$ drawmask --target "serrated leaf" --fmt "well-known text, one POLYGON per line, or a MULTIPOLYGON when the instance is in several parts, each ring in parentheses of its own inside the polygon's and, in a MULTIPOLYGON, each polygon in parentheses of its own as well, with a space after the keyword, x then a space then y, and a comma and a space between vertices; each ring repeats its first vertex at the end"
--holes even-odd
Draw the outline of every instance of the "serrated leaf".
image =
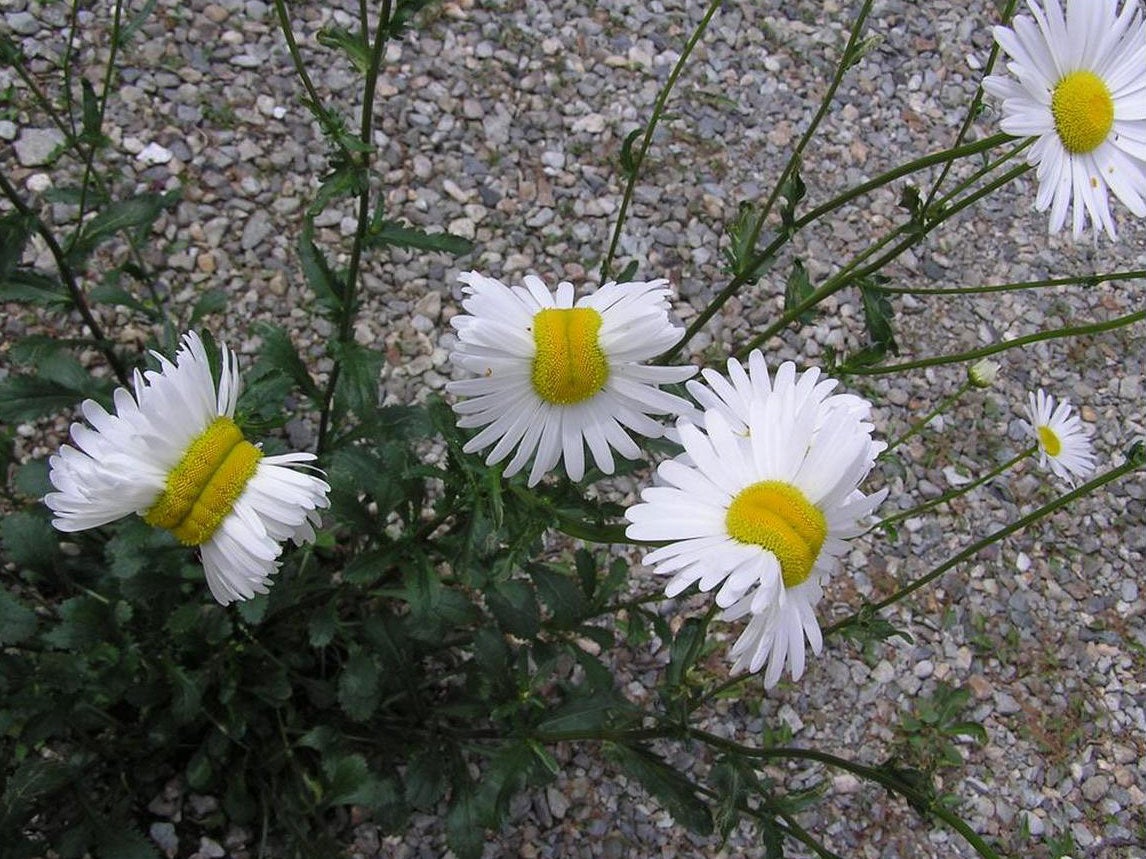
POLYGON ((5 516, 0 522, 0 542, 8 559, 19 566, 37 570, 50 568, 59 552, 59 534, 48 522, 26 511, 18 511, 5 516))
POLYGON ((643 125, 630 132, 625 138, 622 144, 620 155, 620 161, 622 173, 626 179, 632 177, 637 169, 636 158, 632 150, 635 143, 646 131, 643 125))
POLYGON ((34 230, 34 220, 31 216, 18 213, 12 213, 0 218, 0 281, 6 281, 21 262, 25 248, 34 230))
POLYGON ((89 145, 95 145, 101 138, 101 126, 100 105, 93 86, 87 78, 81 78, 82 100, 82 116, 83 134, 89 145))
POLYGON ((190 674, 178 665, 169 664, 167 668, 169 681, 171 685, 171 713, 178 723, 185 724, 200 715, 203 690, 203 678, 197 674, 190 674))
POLYGON ((74 407, 82 397, 76 390, 42 378, 24 375, 14 375, 0 381, 0 421, 15 423, 33 420, 74 407))
POLYGON ((255 331, 263 341, 256 367, 265 366, 285 375, 294 381, 303 393, 317 403, 321 400, 321 393, 299 355, 288 333, 281 327, 264 323, 255 326, 255 331))
POLYGON ((25 640, 34 633, 36 626, 36 617, 34 612, 25 606, 5 590, 0 588, 0 645, 10 645, 17 644, 25 640))
POLYGON ((88 298, 91 303, 125 307, 136 311, 150 319, 156 319, 159 315, 156 309, 143 302, 130 292, 117 284, 110 281, 96 285, 89 293, 88 298))
POLYGON ((333 641, 337 627, 337 604, 335 600, 331 599, 314 610, 308 623, 308 633, 310 645, 316 648, 324 647, 333 641))
POLYGON ((358 416, 366 416, 378 407, 380 394, 380 380, 383 362, 382 355, 354 341, 332 344, 332 350, 341 367, 340 382, 336 391, 336 402, 342 413, 350 412, 358 416))
POLYGON ((14 271, 0 279, 0 301, 8 301, 49 307, 71 304, 71 298, 58 278, 25 269, 14 271))
POLYGON ((127 199, 111 202, 82 226, 68 249, 69 259, 74 263, 80 263, 100 244, 113 236, 122 229, 143 232, 149 229, 163 210, 178 202, 178 194, 145 193, 127 199))
POLYGON ((316 37, 318 42, 325 46, 341 49, 355 67, 360 74, 364 74, 369 70, 371 61, 371 53, 370 48, 360 31, 353 32, 341 27, 329 25, 320 30, 316 37))
POLYGON ((322 212, 332 200, 344 197, 357 196, 369 188, 369 177, 367 171, 357 164, 345 163, 323 178, 315 197, 307 210, 307 215, 313 217, 322 212))
MULTIPOLYGON (((806 270, 801 260, 797 259, 793 262, 792 269, 786 282, 784 310, 789 311, 799 305, 813 294, 814 290, 806 270)), ((814 313, 810 310, 806 310, 797 317, 800 322, 806 324, 814 320, 814 313)))
POLYGON ((479 821, 477 801, 468 779, 461 784, 455 783, 449 807, 446 816, 446 837, 449 848, 457 855, 458 859, 480 859, 484 843, 484 829, 479 821))
POLYGON ((365 721, 375 712, 381 697, 379 668, 371 655, 361 649, 352 651, 339 676, 338 685, 338 696, 339 704, 349 717, 356 721, 365 721))
POLYGON ((899 349, 894 336, 891 321, 894 316, 894 309, 886 293, 879 288, 880 283, 887 279, 866 278, 858 283, 860 290, 870 344, 865 351, 871 351, 878 354, 879 358, 889 352, 895 355, 899 355, 899 349))
POLYGON ((219 288, 209 290, 201 295, 193 307, 189 323, 190 327, 195 327, 203 317, 226 310, 228 294, 226 290, 219 288))
POLYGON ((500 626, 511 634, 523 639, 533 639, 540 629, 540 613, 533 588, 524 582, 515 579, 495 584, 485 595, 487 604, 500 626))
POLYGON ((436 0, 398 0, 395 8, 387 27, 390 38, 399 37, 409 27, 410 23, 419 11, 434 2, 436 0))
POLYGON ((73 650, 86 648, 114 638, 116 633, 116 626, 113 607, 93 596, 78 596, 69 599, 60 604, 58 611, 60 619, 54 629, 43 635, 43 639, 52 646, 64 650, 73 650))
POLYGON ((610 755, 620 766, 623 773, 639 782, 650 794, 660 801, 677 822, 700 835, 710 835, 713 831, 713 821, 708 805, 697 796, 694 785, 676 769, 666 764, 662 759, 643 747, 618 744, 610 747, 610 755))
POLYGON ((330 266, 321 250, 315 245, 313 237, 314 229, 313 219, 307 216, 304 220, 299 240, 298 251, 301 268, 306 279, 320 305, 330 313, 336 313, 341 310, 345 288, 344 282, 330 266))
POLYGON ((371 244, 377 246, 390 246, 448 253, 454 256, 461 256, 472 252, 474 245, 469 239, 446 232, 430 233, 414 227, 405 226, 393 221, 384 221, 379 227, 370 229, 369 237, 371 244))
POLYGON ((418 809, 431 810, 444 795, 448 784, 446 762, 444 755, 437 749, 427 748, 419 751, 412 756, 407 766, 405 777, 405 796, 410 805, 418 809))
POLYGON ((682 626, 672 641, 670 652, 670 662, 666 672, 666 682, 671 686, 681 684, 701 653, 705 638, 707 624, 701 618, 689 618, 682 626))
POLYGON ((636 708, 627 701, 619 697, 610 689, 604 689, 589 697, 574 697, 547 711, 547 717, 538 723, 537 729, 546 733, 559 734, 565 732, 574 732, 599 730, 609 726, 617 715, 636 712, 636 708))
POLYGON ((530 567, 530 575, 537 587, 538 593, 542 601, 551 613, 554 624, 560 628, 571 628, 586 614, 586 600, 578 585, 571 577, 545 566, 535 565, 530 567))
POLYGON ((792 171, 785 180, 780 190, 780 195, 784 201, 780 208, 781 221, 784 231, 789 233, 794 229, 795 215, 796 208, 806 195, 806 187, 801 177, 798 161, 792 171))

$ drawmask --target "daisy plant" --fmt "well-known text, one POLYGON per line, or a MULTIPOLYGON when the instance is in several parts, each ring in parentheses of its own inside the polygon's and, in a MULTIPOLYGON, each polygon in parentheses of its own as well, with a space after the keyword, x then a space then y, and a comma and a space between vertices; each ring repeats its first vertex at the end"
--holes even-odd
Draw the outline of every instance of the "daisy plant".
POLYGON ((692 404, 658 386, 682 382, 696 373, 692 366, 661 367, 644 364, 677 341, 681 330, 669 320, 668 281, 608 283, 575 301, 573 284, 561 282, 554 293, 537 276, 525 276, 523 285, 512 287, 474 271, 459 277, 465 285, 464 313, 452 318, 459 342, 450 359, 473 378, 451 382, 446 389, 463 399, 454 406, 460 428, 483 428, 464 447, 468 454, 493 446, 485 461, 492 465, 512 455, 503 473, 508 477, 519 472, 532 457, 528 482, 531 487, 561 462, 571 480, 580 481, 585 474, 585 445, 599 470, 610 475, 615 469, 613 450, 631 460, 642 454, 629 432, 652 438, 663 436, 665 427, 651 416, 683 414, 692 404))
POLYGON ((135 513, 150 525, 168 530, 184 545, 198 547, 209 590, 221 605, 265 593, 286 539, 299 543, 314 541, 319 509, 327 507, 329 487, 316 470, 305 470, 315 455, 301 452, 266 457, 258 447, 247 440, 233 419, 240 385, 235 353, 222 346, 220 381, 215 383, 206 349, 197 333, 185 333, 173 362, 154 352, 161 368, 134 374, 134 393, 124 388, 115 389, 113 414, 91 399, 80 406, 87 423, 71 425, 72 445, 65 444, 50 460, 50 479, 56 490, 43 499, 55 515, 52 523, 59 531, 74 532, 101 526, 135 513))
POLYGON ((1115 238, 1115 225, 1108 206, 1108 188, 1136 216, 1146 215, 1146 32, 1137 0, 1100 0, 1068 0, 1065 11, 1058 0, 1046 0, 1045 5, 1029 0, 1031 15, 1016 16, 1010 27, 995 26, 995 39, 1010 58, 1008 68, 1013 76, 993 75, 984 78, 983 87, 1002 101, 1001 129, 1010 134, 1036 139, 1027 156, 1030 164, 1037 165, 1038 190, 1035 207, 1040 211, 1050 209, 1050 230, 1055 233, 1063 227, 1070 208, 1073 235, 1079 237, 1088 223, 1115 238))
POLYGON ((813 369, 798 374, 791 363, 783 364, 771 379, 760 352, 749 356, 750 372, 730 361, 728 380, 713 372, 704 374, 710 389, 694 384, 691 392, 706 406, 701 427, 683 419, 678 427, 685 454, 658 466, 660 485, 646 488, 626 515, 630 540, 669 542, 645 555, 644 562, 663 575, 672 575, 664 593, 673 598, 695 583, 704 593, 719 587, 715 599, 726 621, 748 617, 748 625, 730 651, 734 672, 765 669, 764 682, 768 688, 778 683, 786 664, 794 680, 805 670, 805 638, 815 654, 821 651, 822 639, 814 608, 822 596, 824 579, 836 569, 849 539, 863 532, 865 518, 886 498, 886 488, 867 496, 858 489, 884 446, 873 439, 865 402, 858 397, 830 393, 836 383, 813 369))

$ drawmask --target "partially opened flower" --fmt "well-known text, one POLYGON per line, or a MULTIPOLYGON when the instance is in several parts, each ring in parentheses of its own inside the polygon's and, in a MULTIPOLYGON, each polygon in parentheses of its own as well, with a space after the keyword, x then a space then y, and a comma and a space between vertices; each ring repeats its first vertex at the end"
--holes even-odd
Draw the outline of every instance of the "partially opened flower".
POLYGON ((291 467, 315 459, 312 453, 266 456, 245 438, 233 419, 240 383, 235 356, 229 349, 221 348, 221 377, 217 389, 203 343, 195 333, 186 333, 173 363, 156 353, 161 369, 134 374, 134 396, 124 387, 114 391, 114 414, 89 399, 81 407, 89 426, 77 422, 70 427, 73 445, 64 445, 50 460, 50 480, 57 490, 43 499, 56 515, 52 525, 67 533, 97 527, 134 513, 153 526, 170 530, 183 545, 198 546, 210 592, 222 604, 266 592, 284 541, 314 541, 319 509, 327 507, 329 486, 308 465, 301 470, 291 467))
POLYGON ((731 410, 745 416, 740 421, 707 395, 700 399, 714 403, 704 413, 704 429, 682 420, 678 425, 685 454, 659 465, 658 474, 664 485, 643 489, 641 502, 627 510, 630 539, 671 542, 647 554, 643 560, 661 574, 671 575, 665 594, 673 597, 695 583, 705 592, 718 588, 715 599, 727 621, 750 615, 749 624, 732 649, 733 671, 758 671, 767 663, 765 685, 775 685, 787 664, 794 680, 802 675, 805 663, 804 640, 819 654, 823 643, 813 609, 822 594, 822 584, 847 548, 846 540, 863 532, 863 522, 886 496, 886 489, 866 497, 858 488, 884 445, 873 440, 860 399, 826 395, 832 386, 814 370, 797 375, 793 364, 782 365, 771 381, 760 356, 750 356, 751 375, 732 370, 733 381, 718 380, 712 389, 727 407, 731 389, 744 395, 731 410))
POLYGON ((1045 10, 1034 0, 1027 1, 1034 18, 1017 16, 1010 27, 995 27, 995 39, 1011 59, 1007 66, 1016 79, 992 75, 982 83, 987 91, 1003 100, 1001 128, 1009 134, 1036 138, 1028 153, 1028 163, 1037 166, 1038 191, 1035 206, 1040 212, 1050 208, 1050 230, 1056 233, 1065 223, 1067 211, 1073 204, 1072 230, 1078 238, 1088 221, 1114 238, 1115 229, 1108 205, 1108 187, 1136 216, 1146 215, 1146 35, 1137 0, 1126 0, 1119 11, 1117 0, 1069 0, 1065 14, 1058 0, 1045 0, 1045 10))
POLYGON ((553 294, 538 277, 526 276, 523 286, 512 287, 473 271, 460 276, 467 296, 462 305, 467 312, 451 319, 460 341, 450 360, 475 377, 450 383, 447 390, 466 398, 454 406, 462 428, 484 427, 463 448, 471 453, 494 445, 486 460, 491 465, 512 455, 504 475, 515 475, 533 457, 528 484, 532 486, 563 460, 568 477, 579 481, 585 473, 585 445, 598 469, 607 474, 614 471, 613 450, 632 460, 641 454, 629 431, 648 437, 661 437, 665 427, 651 415, 679 414, 692 408, 685 399, 660 390, 659 385, 681 382, 696 373, 692 366, 661 367, 642 364, 674 344, 682 331, 668 320, 667 281, 610 283, 575 301, 573 285, 562 282, 553 294))
POLYGON ((1095 461, 1088 430, 1077 415, 1072 415, 1069 403, 1064 400, 1056 406, 1055 398, 1041 390, 1029 394, 1027 413, 1030 420, 1029 429, 1039 446, 1040 464, 1043 468, 1049 467, 1054 474, 1073 486, 1076 478, 1085 478, 1095 471, 1095 461))

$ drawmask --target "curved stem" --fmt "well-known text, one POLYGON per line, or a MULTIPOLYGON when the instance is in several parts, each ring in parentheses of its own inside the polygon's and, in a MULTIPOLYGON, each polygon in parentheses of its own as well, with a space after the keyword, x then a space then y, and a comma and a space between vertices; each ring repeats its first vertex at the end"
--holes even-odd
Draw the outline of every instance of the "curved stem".
POLYGON ((960 353, 872 367, 850 367, 846 370, 847 374, 874 376, 940 365, 974 360, 1001 352, 1042 341, 1100 333, 1131 325, 1146 319, 1146 311, 1139 311, 1102 322, 1059 328, 1027 335, 1003 342, 960 353))
MULTIPOLYGON (((1125 462, 1051 502, 1043 505, 1027 515, 995 531, 964 549, 930 571, 914 580, 879 602, 865 606, 864 610, 869 613, 882 610, 933 581, 959 564, 973 557, 985 548, 1001 540, 1065 506, 1071 502, 1141 467, 1146 460, 1140 450, 1125 462)), ((826 637, 856 622, 859 612, 825 628, 822 634, 826 637)))
POLYGON ((1031 446, 1000 465, 992 469, 972 482, 955 488, 937 497, 917 506, 889 516, 880 520, 863 533, 869 533, 883 527, 905 519, 911 518, 969 492, 987 482, 1015 465, 1020 461, 1036 452, 1038 446, 1031 446))
POLYGON ((1138 269, 1124 271, 1087 275, 1083 275, 973 287, 956 287, 919 289, 910 287, 880 286, 881 291, 888 293, 917 295, 915 296, 985 294, 1071 285, 1084 285, 1092 287, 1116 280, 1132 280, 1146 278, 1146 269, 1138 269))
POLYGON ((657 96, 638 151, 632 162, 611 240, 600 270, 600 282, 604 285, 609 279, 609 270, 614 258, 633 193, 656 127, 663 114, 666 102, 693 50, 724 0, 710 0, 708 8, 684 47, 682 53, 657 96))

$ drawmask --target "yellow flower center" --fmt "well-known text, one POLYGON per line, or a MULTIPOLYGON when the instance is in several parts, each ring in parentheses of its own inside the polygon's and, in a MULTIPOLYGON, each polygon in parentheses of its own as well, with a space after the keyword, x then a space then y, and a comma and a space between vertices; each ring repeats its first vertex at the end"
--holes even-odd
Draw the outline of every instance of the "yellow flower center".
POLYGON ((571 405, 591 398, 603 388, 608 378, 609 369, 607 359, 598 342, 598 332, 602 323, 601 313, 591 308, 576 308, 564 309, 548 308, 538 312, 533 318, 533 333, 536 349, 532 365, 531 378, 534 390, 544 401, 557 405, 571 405))
POLYGON ((791 588, 803 583, 809 576, 827 534, 827 522, 822 512, 806 498, 800 490, 788 483, 771 480, 753 484, 736 495, 726 513, 726 527, 730 535, 739 542, 759 546, 774 554, 780 562, 784 587, 791 588))
POLYGON ((1065 149, 1072 154, 1083 154, 1093 151, 1105 140, 1112 126, 1114 115, 1114 104, 1109 90, 1103 80, 1091 71, 1079 70, 1065 75, 1056 85, 1052 93, 1051 110, 1056 130, 1065 149))
POLYGON ((177 465, 168 475, 164 491, 143 517, 148 524, 170 530, 184 545, 199 545, 208 540, 229 513, 255 471, 262 452, 244 439, 241 431, 229 417, 219 417, 192 442, 177 465))
POLYGON ((1056 457, 1061 453, 1062 447, 1061 441, 1057 434, 1047 426, 1038 426, 1037 432, 1040 443, 1045 452, 1052 457, 1056 457))

